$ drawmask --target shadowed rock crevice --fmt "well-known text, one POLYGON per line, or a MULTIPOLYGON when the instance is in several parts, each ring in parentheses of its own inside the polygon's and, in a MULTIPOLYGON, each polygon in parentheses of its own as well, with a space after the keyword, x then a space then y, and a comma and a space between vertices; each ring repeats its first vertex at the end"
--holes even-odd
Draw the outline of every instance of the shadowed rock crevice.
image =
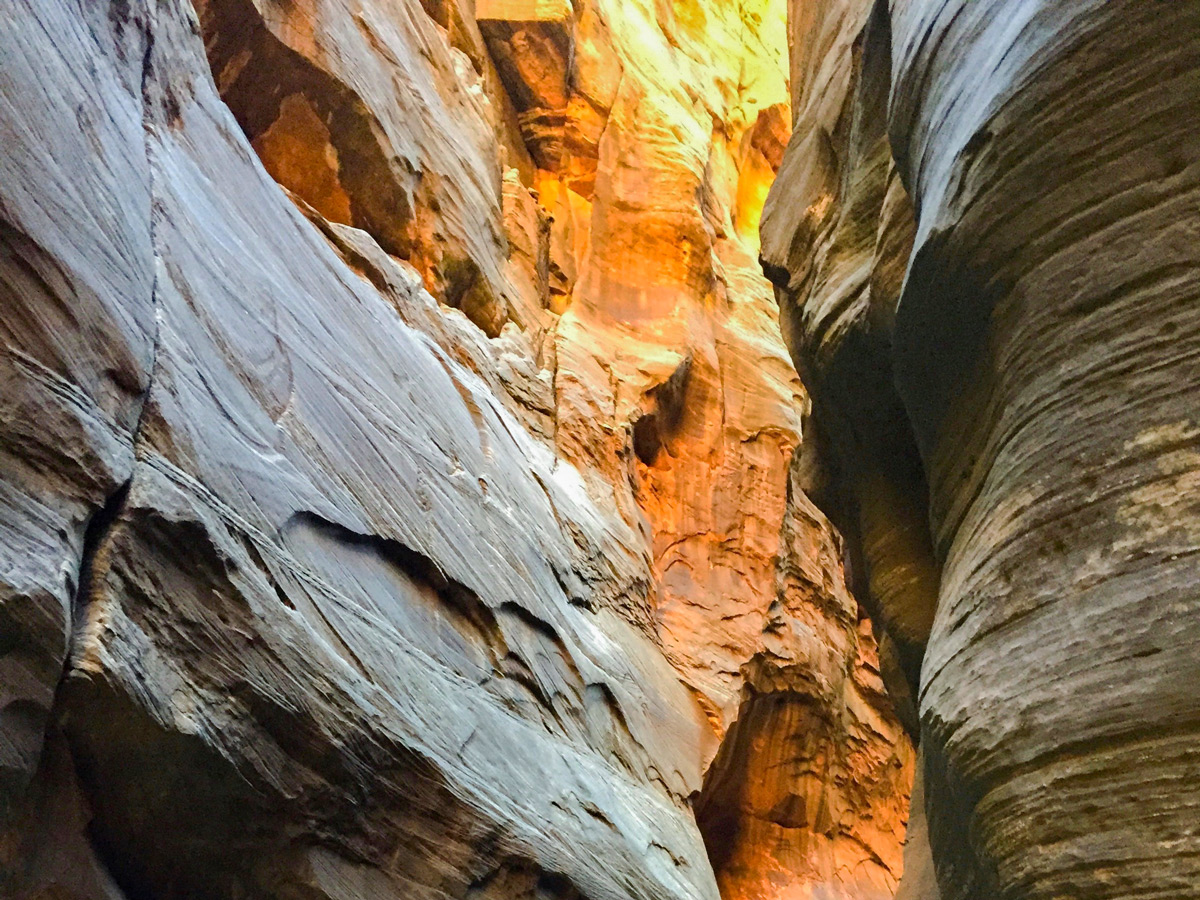
POLYGON ((677 434, 684 420, 688 388, 692 365, 692 356, 687 356, 667 380, 651 389, 646 396, 646 404, 650 408, 632 423, 632 445, 634 453, 643 465, 654 466, 660 452, 668 446, 673 436, 677 434))
POLYGON ((44 744, 32 782, 13 812, 0 856, 0 893, 7 897, 23 898, 62 897, 96 900, 131 900, 119 887, 100 850, 88 835, 93 812, 81 789, 74 761, 58 723, 47 728, 44 744), (13 865, 14 856, 23 862, 20 866, 13 865))
POLYGON ((110 534, 124 509, 132 481, 132 477, 121 485, 89 519, 84 534, 78 575, 74 581, 73 630, 78 631, 88 620, 88 608, 93 600, 97 572, 103 572, 106 566, 105 555, 110 534))
POLYGON ((891 79, 891 26, 886 2, 814 22, 817 33, 831 29, 846 48, 840 60, 803 59, 806 66, 842 66, 828 85, 817 79, 805 85, 808 110, 802 108, 776 185, 764 210, 762 261, 777 290, 785 339, 812 399, 814 439, 805 450, 810 457, 804 486, 846 537, 853 589, 881 629, 881 655, 901 716, 915 734, 917 717, 915 705, 924 650, 936 604, 939 574, 928 532, 928 488, 907 411, 895 387, 893 349, 895 313, 911 247, 914 224, 911 205, 892 162, 887 132, 887 108, 891 79), (832 104, 827 92, 844 91, 839 107, 832 104))

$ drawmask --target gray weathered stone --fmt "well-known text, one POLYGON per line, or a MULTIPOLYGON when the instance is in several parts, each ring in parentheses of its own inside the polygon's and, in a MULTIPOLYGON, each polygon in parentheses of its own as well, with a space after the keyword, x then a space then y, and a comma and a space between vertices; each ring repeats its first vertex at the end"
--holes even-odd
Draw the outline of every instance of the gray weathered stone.
MULTIPOLYGON (((903 640, 912 607, 879 575, 928 566, 937 601, 922 661, 920 639, 900 649, 918 652, 920 725, 933 853, 945 898, 1193 897, 1200 878, 1197 665, 1200 611, 1196 595, 1198 433, 1194 408, 1200 385, 1199 241, 1200 145, 1192 120, 1200 104, 1200 7, 1190 3, 1098 2, 896 2, 879 4, 848 65, 854 72, 840 113, 800 115, 793 144, 822 129, 832 150, 825 180, 803 176, 806 157, 792 150, 794 177, 778 181, 764 220, 764 257, 777 285, 793 351, 809 379, 818 423, 829 435, 827 504, 842 521, 856 521, 878 621, 903 640), (864 497, 906 484, 927 491, 932 555, 915 544, 893 557, 876 551, 861 518, 864 497), (875 76, 890 81, 888 127, 895 168, 912 198, 914 239, 902 291, 897 291, 896 240, 871 239, 904 225, 877 157, 862 154, 863 138, 880 125, 879 95, 860 91, 875 76), (920 466, 907 482, 884 469, 883 489, 867 479, 876 449, 902 446, 919 450, 920 466), (874 418, 884 395, 904 417, 874 418)), ((893 531, 926 517, 923 507, 899 504, 882 518, 893 531)), ((828 21, 857 21, 826 5, 828 21)))
POLYGON ((14 537, 5 612, 24 630, 8 658, 28 671, 29 703, 6 704, 5 739, 13 754, 11 794, 28 775, 66 649, 70 601, 87 519, 111 500, 88 549, 71 670, 61 702, 62 723, 93 806, 93 833, 120 882, 142 893, 464 896, 715 897, 712 875, 687 804, 700 768, 678 735, 699 726, 661 654, 628 652, 646 638, 604 607, 587 610, 570 602, 582 577, 605 577, 614 596, 637 580, 635 540, 587 502, 573 474, 519 426, 476 376, 400 315, 422 288, 397 269, 383 294, 344 264, 265 173, 212 84, 194 16, 183 2, 145 4, 126 14, 56 1, 26 6, 3 33, 6 103, 24 105, 1 188, 12 294, 31 311, 7 316, 9 363, 22 392, 7 392, 6 451, 21 449, 21 466, 6 466, 13 532, 57 550, 26 554, 14 537), (610 570, 586 572, 580 543, 599 548, 610 570))

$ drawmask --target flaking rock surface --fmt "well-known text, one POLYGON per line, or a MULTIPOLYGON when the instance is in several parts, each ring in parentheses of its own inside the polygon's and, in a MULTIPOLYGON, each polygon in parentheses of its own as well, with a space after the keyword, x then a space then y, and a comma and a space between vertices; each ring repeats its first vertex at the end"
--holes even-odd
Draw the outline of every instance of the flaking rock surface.
POLYGON ((768 283, 756 268, 758 214, 788 137, 784 12, 778 4, 388 0, 121 0, 29 0, 12 8, 0 33, 0 295, 0 536, 0 894, 22 897, 549 898, 892 897, 898 876, 914 753, 885 693, 872 630, 846 585, 840 537, 808 498, 807 397, 786 356, 768 283))

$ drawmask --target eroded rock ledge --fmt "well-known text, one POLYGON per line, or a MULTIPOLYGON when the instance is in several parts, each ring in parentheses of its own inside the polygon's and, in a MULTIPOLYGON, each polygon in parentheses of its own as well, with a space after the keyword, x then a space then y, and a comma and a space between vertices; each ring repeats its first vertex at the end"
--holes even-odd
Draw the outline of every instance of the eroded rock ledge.
POLYGON ((763 259, 780 301, 785 338, 811 392, 820 455, 809 492, 848 537, 857 588, 882 631, 881 654, 896 659, 888 685, 915 692, 903 718, 920 734, 932 859, 943 898, 1194 897, 1200 878, 1197 665, 1196 479, 1200 256, 1195 211, 1200 189, 1200 140, 1190 122, 1200 102, 1200 7, 1117 1, 793 3, 793 99, 796 127, 763 217, 763 259))
POLYGON ((770 3, 483 2, 203 0, 31 0, 14 5, 0 31, 0 288, 6 309, 0 329, 0 895, 47 898, 589 898, 892 897, 914 754, 885 694, 872 629, 846 583, 841 538, 807 497, 812 464, 801 422, 808 399, 785 353, 770 290, 756 263, 760 207, 788 139, 783 9, 770 3))

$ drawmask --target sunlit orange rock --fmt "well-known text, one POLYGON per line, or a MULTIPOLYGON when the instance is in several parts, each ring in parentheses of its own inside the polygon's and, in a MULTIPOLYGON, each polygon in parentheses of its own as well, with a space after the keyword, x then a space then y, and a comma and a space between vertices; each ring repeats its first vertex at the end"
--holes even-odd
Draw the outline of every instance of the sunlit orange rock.
MULTIPOLYGON (((605 121, 597 144, 562 138, 558 164, 538 172, 539 195, 552 213, 550 260, 552 306, 563 313, 555 330, 557 445, 630 526, 643 521, 653 551, 652 628, 710 723, 709 771, 697 810, 724 897, 891 897, 902 869, 900 849, 913 770, 911 751, 881 684, 873 639, 845 585, 839 538, 790 477, 807 400, 782 343, 772 294, 756 259, 762 206, 790 133, 781 4, 739 11, 722 3, 680 3, 670 7, 606 6, 603 20, 584 3, 572 41, 578 59, 617 62, 621 73, 599 103, 568 97, 561 135, 588 134, 598 109, 605 121)), ((605 65, 578 71, 569 84, 604 83, 605 65)))
POLYGON ((539 168, 534 184, 551 219, 548 252, 550 308, 561 315, 554 329, 556 445, 626 525, 644 530, 654 563, 648 610, 633 604, 624 612, 654 634, 709 722, 708 772, 696 811, 724 897, 731 898, 891 897, 899 877, 913 754, 882 687, 873 636, 845 585, 840 542, 829 523, 804 497, 793 471, 807 400, 782 343, 772 292, 756 260, 762 206, 791 134, 782 2, 743 9, 721 2, 578 4, 571 14, 547 4, 484 3, 481 22, 539 168), (568 47, 574 55, 570 77, 553 69, 568 47))

